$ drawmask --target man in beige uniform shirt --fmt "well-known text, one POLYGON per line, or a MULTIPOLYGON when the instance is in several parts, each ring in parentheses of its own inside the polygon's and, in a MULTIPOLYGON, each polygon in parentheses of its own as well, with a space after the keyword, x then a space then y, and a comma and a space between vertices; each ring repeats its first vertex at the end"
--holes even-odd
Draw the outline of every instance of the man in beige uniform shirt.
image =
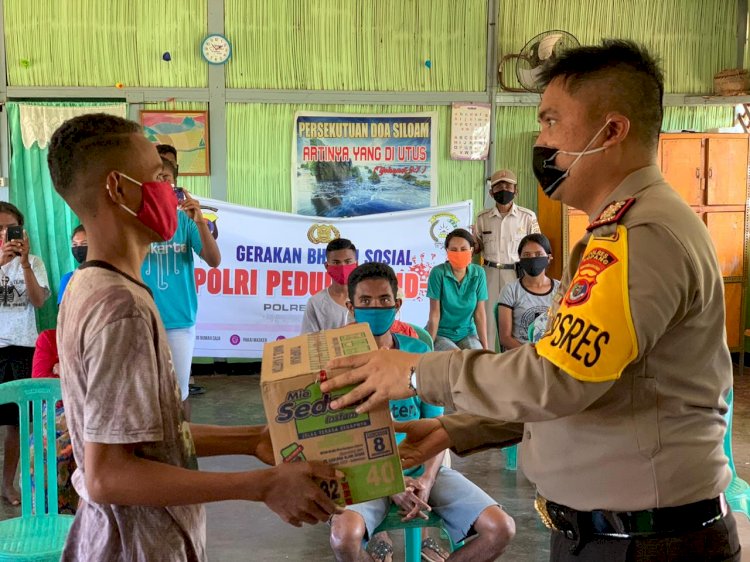
POLYGON ((537 507, 544 522, 552 528, 550 560, 602 561, 740 560, 740 549, 734 520, 722 495, 732 476, 723 449, 727 395, 732 383, 732 365, 725 337, 723 283, 713 245, 702 222, 663 179, 654 162, 662 118, 663 77, 653 57, 632 42, 608 40, 601 46, 571 49, 547 69, 542 77, 545 88, 539 109, 541 129, 534 151, 534 172, 548 196, 588 212, 592 222, 586 235, 573 249, 545 336, 535 346, 525 345, 500 355, 479 351, 433 353, 421 357, 388 350, 331 362, 329 368, 354 368, 324 383, 323 391, 361 381, 357 388, 331 405, 336 408, 367 398, 359 410, 417 392, 427 402, 455 407, 459 414, 436 420, 421 420, 397 429, 409 433, 401 452, 408 466, 424 455, 451 445, 460 453, 523 438, 522 457, 526 475, 538 488, 537 507))
POLYGON ((512 171, 507 169, 495 172, 490 179, 489 194, 497 204, 477 215, 476 234, 483 259, 483 263, 487 279, 488 299, 485 303, 487 319, 489 349, 494 350, 497 333, 497 320, 494 310, 503 288, 517 279, 516 265, 519 260, 518 247, 521 239, 528 234, 541 232, 534 212, 512 202, 517 194, 517 177, 512 171))

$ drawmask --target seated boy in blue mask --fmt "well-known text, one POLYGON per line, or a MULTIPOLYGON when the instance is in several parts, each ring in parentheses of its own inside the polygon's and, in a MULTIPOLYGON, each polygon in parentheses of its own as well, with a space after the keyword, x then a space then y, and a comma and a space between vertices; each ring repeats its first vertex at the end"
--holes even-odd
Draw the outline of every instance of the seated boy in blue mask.
MULTIPOLYGON (((443 520, 453 541, 458 542, 471 538, 464 547, 451 554, 448 559, 452 561, 490 561, 500 556, 512 538, 515 530, 513 519, 502 510, 495 500, 459 473, 440 464, 445 453, 441 453, 420 466, 404 471, 406 491, 393 496, 350 506, 341 514, 332 516, 330 542, 337 561, 389 560, 392 550, 388 544, 370 545, 370 555, 363 550, 363 542, 372 537, 374 531, 388 513, 391 503, 396 503, 400 508, 405 520, 425 516, 423 512, 431 509, 443 520)), ((396 297, 398 288, 396 275, 390 266, 382 263, 370 262, 359 266, 351 274, 348 280, 349 301, 347 305, 357 322, 368 322, 379 347, 422 353, 430 351, 428 346, 420 340, 391 332, 391 327, 403 302, 396 297)), ((394 420, 402 422, 443 415, 443 408, 424 403, 417 397, 391 401, 390 406, 394 420)), ((399 442, 404 438, 402 433, 396 436, 399 442)))

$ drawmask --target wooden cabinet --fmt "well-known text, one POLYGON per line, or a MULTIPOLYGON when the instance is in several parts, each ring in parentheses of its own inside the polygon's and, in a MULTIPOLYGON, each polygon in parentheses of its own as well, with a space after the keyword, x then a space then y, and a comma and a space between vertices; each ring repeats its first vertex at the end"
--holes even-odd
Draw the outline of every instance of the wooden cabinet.
POLYGON ((659 159, 662 172, 667 182, 675 188, 689 205, 701 205, 703 198, 704 176, 702 166, 702 161, 704 150, 703 140, 698 138, 663 138, 660 143, 660 150, 659 159))
MULTIPOLYGON (((726 322, 728 343, 733 350, 741 349, 745 322, 745 301, 747 269, 748 219, 748 165, 750 161, 750 137, 745 134, 676 133, 662 135, 659 142, 658 163, 665 178, 702 219, 714 243, 725 286, 726 322)), ((549 199, 538 189, 538 216, 541 230, 551 241, 554 259, 550 265, 549 273, 558 280, 567 264, 570 249, 583 237, 589 221, 585 213, 549 199)))
POLYGON ((724 212, 704 212, 704 220, 715 246, 720 267, 724 277, 742 277, 744 266, 744 233, 745 213, 740 211, 726 211, 724 212))
POLYGON ((707 139, 706 180, 706 205, 745 205, 747 196, 746 186, 747 182, 748 141, 744 134, 739 136, 743 138, 720 138, 716 135, 707 139))

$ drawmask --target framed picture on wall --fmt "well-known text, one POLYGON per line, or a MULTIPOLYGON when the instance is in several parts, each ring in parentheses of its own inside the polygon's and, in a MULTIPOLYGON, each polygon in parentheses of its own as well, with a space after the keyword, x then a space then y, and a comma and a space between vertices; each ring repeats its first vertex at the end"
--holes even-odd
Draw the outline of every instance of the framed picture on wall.
POLYGON ((208 111, 145 110, 141 110, 140 115, 140 120, 147 138, 155 144, 168 144, 174 146, 178 152, 177 159, 180 176, 205 176, 210 175, 209 156, 208 111))

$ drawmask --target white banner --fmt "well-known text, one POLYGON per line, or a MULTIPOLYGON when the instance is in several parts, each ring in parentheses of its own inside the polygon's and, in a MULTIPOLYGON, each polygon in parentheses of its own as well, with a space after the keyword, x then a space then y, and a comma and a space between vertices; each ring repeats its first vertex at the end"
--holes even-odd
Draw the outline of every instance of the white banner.
POLYGON ((432 267, 445 261, 444 238, 452 229, 470 226, 472 219, 471 201, 446 206, 341 219, 310 217, 248 208, 212 200, 202 200, 201 204, 221 250, 222 260, 220 268, 208 269, 198 258, 195 273, 199 304, 194 356, 261 358, 264 342, 299 335, 305 306, 310 296, 331 284, 331 279, 324 271, 325 249, 328 242, 336 237, 349 238, 359 250, 359 262, 380 261, 390 264, 397 274, 405 298, 401 314, 401 320, 424 326, 428 318, 427 280, 432 267))

